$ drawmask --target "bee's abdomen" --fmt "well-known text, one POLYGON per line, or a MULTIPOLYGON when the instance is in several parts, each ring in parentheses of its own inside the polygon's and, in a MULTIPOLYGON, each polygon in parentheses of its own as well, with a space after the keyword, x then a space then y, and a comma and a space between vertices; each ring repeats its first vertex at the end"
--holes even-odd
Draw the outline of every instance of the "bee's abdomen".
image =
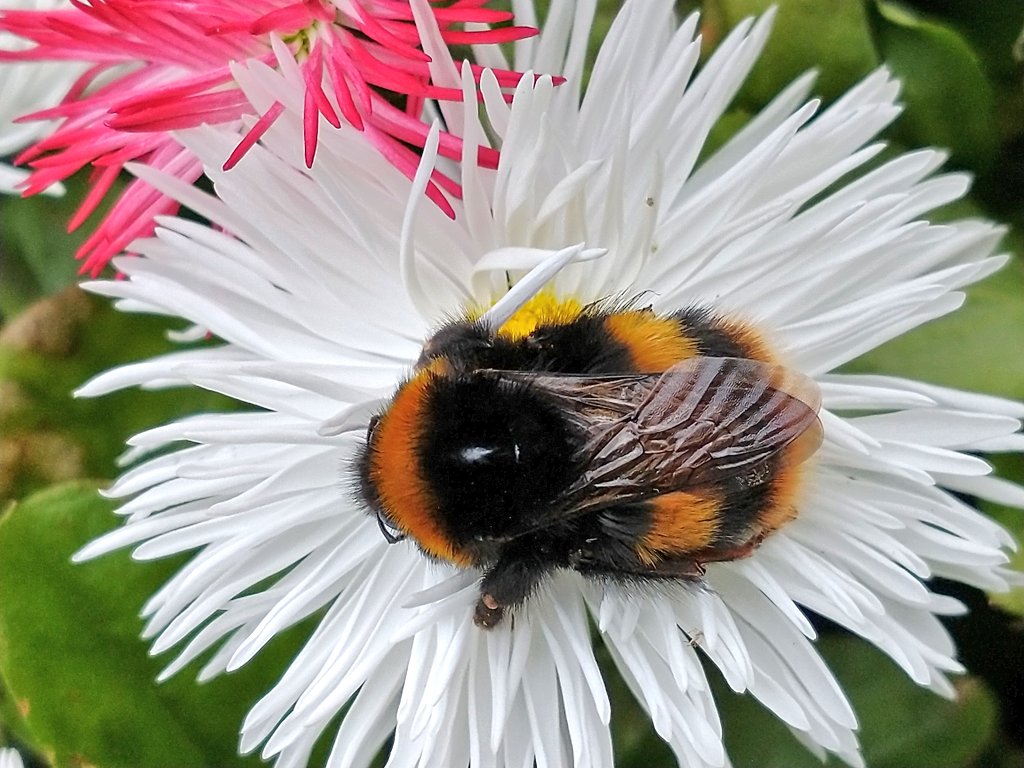
POLYGON ((711 546, 715 540, 721 525, 721 514, 724 504, 723 495, 718 488, 710 487, 666 493, 644 502, 646 516, 649 521, 649 529, 637 542, 635 547, 638 558, 649 566, 653 566, 664 557, 673 557, 699 551, 711 546))
POLYGON ((703 554, 714 561, 714 553, 735 550, 772 532, 794 517, 798 468, 768 467, 763 482, 750 486, 738 478, 703 487, 663 494, 645 502, 649 529, 636 543, 637 557, 654 566, 660 559, 692 556, 698 562, 703 554))
POLYGON ((771 362, 770 352, 758 333, 744 323, 719 316, 704 308, 692 308, 667 316, 660 316, 649 310, 631 310, 609 314, 604 321, 604 329, 615 342, 627 351, 630 370, 641 372, 664 371, 679 362, 697 356, 742 358, 771 362))
POLYGON ((694 345, 696 355, 711 357, 726 357, 748 359, 764 362, 772 362, 774 357, 760 333, 744 322, 718 315, 706 308, 694 307, 678 312, 671 316, 678 326, 680 334, 694 345))
MULTIPOLYGON (((776 465, 763 467, 764 477, 752 484, 745 478, 736 478, 711 485, 663 494, 647 500, 636 509, 648 523, 648 530, 636 540, 635 551, 638 558, 652 566, 664 558, 677 558, 704 552, 731 549, 744 544, 751 538, 775 529, 792 517, 792 499, 796 485, 793 479, 794 472, 782 473, 776 465)), ((706 308, 692 307, 667 316, 660 316, 649 310, 630 310, 609 314, 605 319, 605 329, 614 340, 628 351, 631 368, 639 372, 663 371, 684 360, 699 356, 737 358, 772 362, 773 355, 759 332, 741 321, 719 315, 706 308)))

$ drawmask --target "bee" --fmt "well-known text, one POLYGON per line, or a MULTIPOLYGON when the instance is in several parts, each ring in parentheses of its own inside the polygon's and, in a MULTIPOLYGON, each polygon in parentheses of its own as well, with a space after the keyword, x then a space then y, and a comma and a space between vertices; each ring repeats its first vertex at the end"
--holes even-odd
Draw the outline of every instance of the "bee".
POLYGON ((483 572, 474 620, 480 628, 496 627, 508 610, 522 605, 548 574, 567 568, 596 579, 701 581, 707 563, 739 559, 752 553, 766 536, 794 517, 799 467, 821 445, 820 395, 815 381, 775 363, 766 344, 751 327, 698 306, 662 316, 649 309, 596 305, 544 313, 527 328, 494 330, 469 317, 448 322, 427 341, 415 368, 380 414, 371 420, 365 446, 356 463, 358 492, 390 543, 410 536, 427 557, 483 572))

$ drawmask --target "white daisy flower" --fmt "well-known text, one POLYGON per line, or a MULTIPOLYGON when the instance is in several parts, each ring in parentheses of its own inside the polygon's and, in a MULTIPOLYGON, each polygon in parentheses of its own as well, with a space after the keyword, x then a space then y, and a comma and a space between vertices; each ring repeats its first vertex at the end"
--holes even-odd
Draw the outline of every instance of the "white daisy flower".
POLYGON ((17 750, 8 748, 0 748, 0 768, 23 768, 23 762, 20 755, 17 750))
MULTIPOLYGON (((16 119, 30 113, 57 105, 84 69, 80 64, 69 62, 45 63, 36 62, 15 64, 0 62, 0 158, 11 156, 46 135, 53 128, 50 122, 15 123, 16 119)), ((0 162, 0 193, 18 194, 19 184, 29 176, 28 171, 0 162)), ((5 10, 49 10, 67 6, 67 0, 1 0, 0 13, 5 10)), ((0 51, 28 46, 9 33, 0 32, 0 51)), ((64 190, 61 184, 54 184, 46 192, 57 195, 64 190)))
POLYGON ((315 167, 303 167, 300 75, 254 64, 236 74, 258 110, 278 99, 287 110, 260 148, 228 174, 217 166, 239 137, 211 127, 182 136, 215 180, 216 199, 141 167, 137 173, 216 225, 171 218, 116 266, 128 279, 89 285, 124 309, 183 317, 192 324, 181 342, 219 339, 99 376, 79 392, 90 397, 125 387, 200 386, 253 405, 252 412, 199 415, 137 435, 127 460, 140 461, 110 488, 126 524, 83 549, 83 559, 128 546, 139 560, 195 551, 193 559, 143 608, 154 653, 180 649, 166 676, 213 648, 201 679, 246 665, 280 631, 313 614, 321 623, 279 682, 248 714, 239 747, 299 767, 344 708, 327 765, 367 765, 393 734, 388 765, 611 766, 610 704, 595 657, 588 617, 656 729, 685 766, 725 766, 722 729, 703 665, 717 666, 732 689, 755 695, 813 749, 861 766, 853 709, 816 650, 806 607, 876 644, 921 685, 952 696, 947 674, 963 671, 940 617, 963 609, 955 600, 931 593, 924 581, 938 575, 992 590, 1008 589, 1007 533, 950 492, 1024 506, 1024 490, 994 477, 975 451, 1021 450, 1020 404, 896 378, 831 373, 838 365, 961 305, 961 288, 1000 268, 1000 229, 979 220, 932 226, 922 215, 965 194, 963 174, 936 175, 944 156, 928 149, 867 166, 883 148, 872 138, 898 115, 898 84, 881 69, 826 109, 808 98, 813 78, 798 79, 717 152, 700 158, 708 133, 743 83, 768 35, 771 17, 740 24, 700 69, 696 18, 677 24, 671 0, 628 1, 604 42, 582 102, 577 91, 592 7, 555 3, 539 40, 517 43, 515 67, 565 73, 566 85, 525 78, 508 106, 493 79, 483 77, 485 124, 470 99, 443 116, 472 145, 492 136, 502 151, 497 172, 481 170, 469 155, 458 169, 465 194, 452 221, 422 197, 437 145, 429 143, 415 188, 354 131, 325 134, 315 167), (816 379, 823 397, 824 444, 806 466, 795 517, 746 558, 708 564, 702 585, 618 588, 564 569, 549 577, 512 620, 483 631, 472 622, 481 572, 431 561, 410 541, 389 545, 352 489, 353 462, 365 440, 367 420, 408 376, 433 329, 470 307, 488 307, 495 322, 536 293, 580 304, 642 293, 659 313, 697 305, 752 324, 786 366, 816 379))

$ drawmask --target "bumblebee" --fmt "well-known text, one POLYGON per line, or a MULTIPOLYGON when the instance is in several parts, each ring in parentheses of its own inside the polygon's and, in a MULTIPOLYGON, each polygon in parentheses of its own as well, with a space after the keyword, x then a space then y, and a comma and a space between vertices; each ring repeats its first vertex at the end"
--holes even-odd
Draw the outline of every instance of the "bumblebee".
POLYGON ((384 410, 372 419, 357 467, 359 492, 390 543, 410 536, 428 557, 484 572, 474 619, 482 629, 498 625, 507 609, 522 605, 547 575, 562 568, 600 579, 700 581, 706 563, 747 557, 769 534, 794 517, 798 466, 816 451, 822 439, 819 389, 811 379, 774 363, 766 344, 751 327, 698 307, 667 315, 628 307, 556 305, 523 323, 510 323, 496 331, 469 317, 447 323, 427 341, 416 367, 384 410))

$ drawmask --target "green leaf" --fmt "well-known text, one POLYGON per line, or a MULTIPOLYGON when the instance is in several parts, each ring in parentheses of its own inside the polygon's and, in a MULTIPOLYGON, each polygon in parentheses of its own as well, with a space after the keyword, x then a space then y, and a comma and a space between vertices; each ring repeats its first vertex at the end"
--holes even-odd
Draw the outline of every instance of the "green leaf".
POLYGON ((139 395, 137 391, 120 392, 94 399, 74 399, 72 392, 91 377, 118 364, 131 363, 170 351, 173 347, 165 336, 167 330, 183 322, 150 316, 130 315, 114 311, 105 300, 93 298, 75 287, 35 304, 0 331, 0 499, 19 497, 52 483, 78 477, 111 477, 115 471, 115 460, 132 434, 172 419, 201 411, 235 408, 229 399, 195 388, 179 388, 139 395))
POLYGON ((247 710, 276 680, 307 628, 272 644, 253 662, 234 674, 197 686, 186 671, 163 685, 152 681, 167 661, 150 658, 139 636, 142 624, 137 614, 143 602, 178 567, 176 562, 139 564, 122 552, 76 566, 68 558, 85 543, 113 526, 110 504, 102 500, 91 483, 79 482, 45 491, 14 507, 0 522, 0 672, 36 746, 58 766, 95 765, 99 768, 187 766, 193 768, 259 765, 257 757, 240 758, 235 754, 238 730, 247 710))
MULTIPOLYGON (((860 735, 865 761, 872 768, 970 768, 996 737, 997 713, 993 697, 980 681, 968 677, 957 681, 958 700, 950 702, 917 685, 868 642, 849 636, 826 636, 817 644, 850 700, 860 722, 860 735)), ((779 721, 750 698, 726 692, 720 681, 716 688, 729 752, 735 768, 818 768, 822 764, 801 746, 779 721)), ((827 766, 842 766, 841 761, 831 757, 827 766)))
POLYGON ((75 260, 75 253, 109 209, 123 187, 122 183, 115 184, 99 207, 81 228, 72 233, 67 232, 68 223, 88 191, 88 172, 84 171, 65 181, 66 193, 62 196, 39 195, 28 198, 0 195, 0 242, 3 248, 3 257, 0 261, 0 318, 13 316, 37 299, 57 292, 77 282, 80 263, 75 260))
POLYGON ((947 26, 921 18, 902 6, 891 2, 877 2, 872 5, 871 23, 879 54, 903 83, 902 97, 907 109, 895 127, 895 136, 910 145, 931 145, 950 149, 955 162, 976 170, 985 170, 995 158, 999 140, 992 89, 973 50, 955 30, 947 26))
POLYGON ((74 258, 75 249, 82 238, 69 235, 66 231, 66 224, 77 203, 75 192, 81 191, 78 184, 72 184, 69 193, 62 197, 54 197, 39 195, 28 198, 7 197, 0 200, 3 207, 3 223, 0 229, 0 237, 11 254, 22 261, 42 293, 52 293, 76 282, 78 265, 74 258))
MULTIPOLYGON (((18 711, 16 703, 3 685, 2 675, 0 675, 0 747, 13 745, 18 742, 25 744, 31 740, 22 713, 18 711)), ((0 635, 0 652, 2 652, 2 635, 0 635)))
POLYGON ((836 98, 880 63, 872 41, 868 22, 862 2, 847 0, 712 0, 704 3, 711 28, 703 30, 713 45, 724 32, 715 28, 719 24, 728 30, 745 17, 762 14, 777 5, 777 15, 769 41, 747 81, 740 97, 740 105, 754 109, 768 102, 791 81, 808 70, 817 69, 819 74, 814 91, 828 100, 836 98))
POLYGON ((996 736, 997 708, 993 697, 981 681, 969 677, 956 680, 958 697, 955 701, 948 701, 915 684, 887 658, 868 643, 850 638, 843 638, 827 644, 827 659, 847 692, 860 719, 865 760, 872 768, 968 768, 996 736))
POLYGON ((1016 44, 1022 46, 1018 61, 1024 59, 1024 42, 1018 43, 1018 36, 1024 38, 1021 28, 1024 23, 1024 10, 1019 2, 1003 0, 972 0, 968 3, 961 0, 909 0, 908 4, 940 20, 945 24, 955 29, 972 43, 972 48, 983 61, 991 79, 1008 84, 1012 82, 1020 90, 1019 72, 1015 66, 1016 44))

